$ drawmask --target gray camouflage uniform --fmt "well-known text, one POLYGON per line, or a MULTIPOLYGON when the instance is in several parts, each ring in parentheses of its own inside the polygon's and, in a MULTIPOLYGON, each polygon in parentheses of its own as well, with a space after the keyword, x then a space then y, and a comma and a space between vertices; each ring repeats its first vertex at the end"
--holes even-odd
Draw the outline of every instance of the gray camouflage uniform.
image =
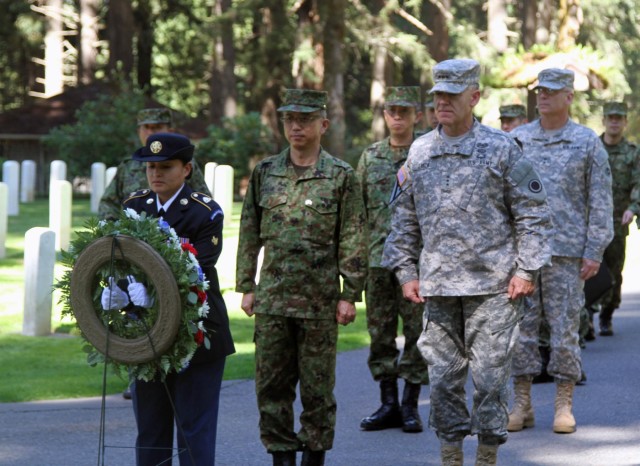
POLYGON ((538 332, 542 312, 546 316, 551 332, 551 355, 547 371, 558 381, 577 382, 581 377, 581 361, 578 332, 580 323, 580 313, 584 303, 584 281, 579 278, 583 257, 602 263, 604 250, 613 237, 612 215, 611 172, 604 147, 596 134, 591 130, 570 120, 560 131, 550 136, 546 135, 538 120, 513 130, 510 134, 523 144, 524 157, 532 163, 542 178, 547 193, 555 231, 552 243, 552 261, 541 270, 535 295, 525 299, 525 317, 520 325, 520 336, 514 356, 513 376, 535 376, 541 371, 541 364, 538 346, 538 332))
POLYGON ((385 244, 383 265, 394 271, 401 285, 419 279, 421 295, 425 297, 424 330, 417 344, 428 364, 431 387, 430 426, 442 441, 458 442, 467 434, 478 434, 481 443, 498 445, 506 440, 507 408, 507 388, 512 350, 518 335, 519 302, 510 302, 507 293, 508 285, 514 274, 529 281, 549 259, 551 226, 545 192, 536 172, 522 156, 517 144, 504 133, 475 122, 463 140, 453 144, 446 142, 441 133, 441 127, 417 139, 411 147, 406 164, 398 173, 397 188, 400 192, 393 204, 392 230, 385 244), (472 413, 468 412, 464 387, 470 367, 475 387, 472 413))

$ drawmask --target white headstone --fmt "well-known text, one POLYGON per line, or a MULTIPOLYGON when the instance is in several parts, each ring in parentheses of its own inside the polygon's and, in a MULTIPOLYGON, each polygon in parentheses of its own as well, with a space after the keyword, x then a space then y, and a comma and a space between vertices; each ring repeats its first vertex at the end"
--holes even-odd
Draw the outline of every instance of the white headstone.
POLYGON ((0 259, 6 258, 6 240, 7 236, 8 204, 8 187, 6 183, 0 182, 0 259))
POLYGON ((234 170, 232 166, 226 165, 218 165, 215 170, 215 176, 213 196, 215 201, 220 205, 226 218, 230 219, 232 211, 233 201, 234 170))
POLYGON ((97 213, 100 200, 105 190, 105 177, 106 165, 101 162, 96 162, 91 165, 91 187, 90 202, 91 212, 97 213))
POLYGON ((55 233, 47 228, 37 227, 27 231, 25 235, 25 244, 30 245, 24 249, 24 268, 25 272, 24 291, 23 334, 29 336, 42 336, 49 335, 51 330, 52 291, 54 275, 54 267, 56 258, 55 245, 55 233))
POLYGON ((117 167, 110 167, 106 170, 105 175, 105 189, 106 189, 115 177, 117 171, 117 167))
POLYGON ((205 166, 204 176, 205 182, 209 190, 212 194, 214 193, 215 175, 215 170, 218 164, 214 162, 208 162, 205 166))
POLYGON ((66 180, 66 176, 67 172, 66 162, 59 160, 53 160, 50 165, 50 184, 56 180, 66 180))
POLYGON ((3 171, 2 182, 6 183, 8 187, 8 215, 13 216, 17 216, 19 213, 19 195, 20 167, 18 162, 9 160, 3 163, 3 171))
POLYGON ((35 201, 36 178, 36 162, 32 160, 24 160, 21 164, 21 173, 20 196, 20 200, 23 204, 35 201))
POLYGON ((72 186, 70 182, 62 180, 55 180, 50 184, 49 201, 49 227, 55 234, 55 250, 67 250, 69 246, 71 234, 72 206, 72 186))

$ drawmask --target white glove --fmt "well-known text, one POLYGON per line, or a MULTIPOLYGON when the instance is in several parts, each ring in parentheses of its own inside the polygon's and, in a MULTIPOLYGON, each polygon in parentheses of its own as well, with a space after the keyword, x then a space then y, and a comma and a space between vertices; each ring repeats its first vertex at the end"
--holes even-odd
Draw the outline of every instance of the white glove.
POLYGON ((140 307, 147 308, 151 307, 152 301, 147 292, 146 288, 143 283, 136 282, 135 278, 131 275, 128 275, 127 278, 129 282, 128 291, 131 301, 135 305, 140 307))
POLYGON ((101 305, 105 311, 122 309, 128 305, 130 301, 129 298, 125 292, 119 288, 113 277, 108 277, 109 287, 104 288, 101 297, 101 305))

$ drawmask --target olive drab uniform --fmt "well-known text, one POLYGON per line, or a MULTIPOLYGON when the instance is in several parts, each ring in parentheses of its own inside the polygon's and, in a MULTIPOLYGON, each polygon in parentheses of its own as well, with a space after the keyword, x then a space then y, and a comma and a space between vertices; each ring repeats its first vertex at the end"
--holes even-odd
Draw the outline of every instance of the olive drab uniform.
MULTIPOLYGON (((148 187, 145 163, 128 159, 120 163, 115 176, 105 190, 99 204, 98 215, 101 219, 114 220, 118 218, 122 209, 122 202, 129 197, 131 193, 148 187)), ((209 196, 212 196, 204 180, 203 174, 195 160, 192 160, 192 177, 186 182, 194 191, 203 193, 209 196)))
POLYGON ((640 153, 635 145, 623 138, 621 142, 615 145, 607 145, 604 141, 604 137, 600 136, 608 155, 612 174, 613 220, 614 235, 613 239, 604 252, 604 261, 607 265, 614 279, 614 285, 611 291, 601 300, 602 308, 600 312, 600 322, 610 326, 613 312, 620 306, 621 298, 622 272, 625 260, 626 237, 629 233, 629 226, 621 224, 622 215, 627 210, 631 210, 636 215, 640 214, 639 208, 631 203, 631 196, 634 186, 640 186, 640 153))
POLYGON ((540 373, 541 367, 538 345, 538 330, 543 309, 551 331, 551 354, 547 372, 555 378, 557 382, 578 382, 581 377, 581 359, 578 341, 579 316, 584 304, 584 281, 579 278, 582 258, 601 262, 606 247, 613 236, 612 218, 611 173, 606 152, 597 135, 591 130, 570 120, 560 131, 547 135, 537 120, 513 130, 510 134, 522 144, 525 158, 531 162, 540 175, 547 191, 555 232, 552 242, 552 261, 542 269, 535 295, 525 299, 526 309, 525 316, 520 326, 520 336, 514 357, 513 375, 517 377, 524 376, 534 376, 540 373))
POLYGON ((418 345, 429 366, 431 390, 430 426, 443 442, 459 442, 468 434, 478 434, 481 445, 496 445, 506 440, 507 410, 507 383, 510 371, 512 349, 518 336, 519 302, 511 302, 506 292, 510 281, 514 275, 530 281, 549 258, 552 228, 544 188, 537 173, 521 153, 517 144, 504 133, 476 122, 460 142, 448 142, 437 129, 417 139, 411 147, 407 161, 397 176, 397 197, 393 203, 391 232, 385 244, 383 265, 394 271, 400 284, 419 279, 420 294, 425 297, 425 326, 418 345), (464 387, 469 367, 472 371, 475 388, 472 413, 468 411, 464 387))
POLYGON ((331 450, 334 436, 336 405, 334 395, 337 330, 336 307, 339 300, 354 302, 360 301, 366 272, 366 251, 363 238, 365 223, 361 192, 354 170, 347 164, 322 150, 316 164, 297 176, 287 149, 281 153, 261 161, 251 175, 242 211, 236 277, 236 292, 255 293, 256 391, 260 415, 261 440, 269 452, 295 451, 303 447, 316 451, 331 450), (303 409, 299 434, 294 432, 293 402, 298 378, 303 409), (255 282, 260 248, 265 250, 259 282, 255 282), (288 343, 292 337, 297 340, 295 351, 288 343))

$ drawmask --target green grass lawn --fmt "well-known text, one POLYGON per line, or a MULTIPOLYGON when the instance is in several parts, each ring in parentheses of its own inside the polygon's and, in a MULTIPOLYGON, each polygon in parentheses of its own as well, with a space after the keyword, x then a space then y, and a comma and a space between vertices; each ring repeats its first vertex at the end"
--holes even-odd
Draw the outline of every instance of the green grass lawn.
MULTIPOLYGON (((91 367, 87 365, 82 342, 72 321, 61 319, 60 308, 57 304, 58 296, 54 293, 54 304, 52 312, 52 329, 55 335, 47 337, 27 337, 22 335, 23 282, 24 276, 23 264, 24 234, 29 228, 48 226, 48 200, 39 199, 32 203, 20 205, 20 215, 9 218, 5 258, 0 260, 0 365, 3 369, 3 375, 0 379, 0 402, 8 402, 95 396, 101 395, 103 388, 103 366, 91 367)), ((236 202, 231 216, 225 219, 224 248, 218 263, 220 282, 229 311, 231 326, 237 352, 226 361, 225 380, 254 377, 253 319, 246 316, 240 309, 240 295, 234 292, 235 256, 238 238, 240 204, 236 202)), ((360 348, 369 344, 364 307, 361 303, 358 307, 358 317, 355 323, 341 328, 338 346, 339 351, 360 348)), ((88 218, 94 215, 89 210, 89 199, 73 200, 73 229, 81 229, 88 218)), ((109 372, 107 376, 106 393, 119 393, 128 383, 109 372)), ((59 278, 64 270, 58 264, 55 273, 59 278)))

